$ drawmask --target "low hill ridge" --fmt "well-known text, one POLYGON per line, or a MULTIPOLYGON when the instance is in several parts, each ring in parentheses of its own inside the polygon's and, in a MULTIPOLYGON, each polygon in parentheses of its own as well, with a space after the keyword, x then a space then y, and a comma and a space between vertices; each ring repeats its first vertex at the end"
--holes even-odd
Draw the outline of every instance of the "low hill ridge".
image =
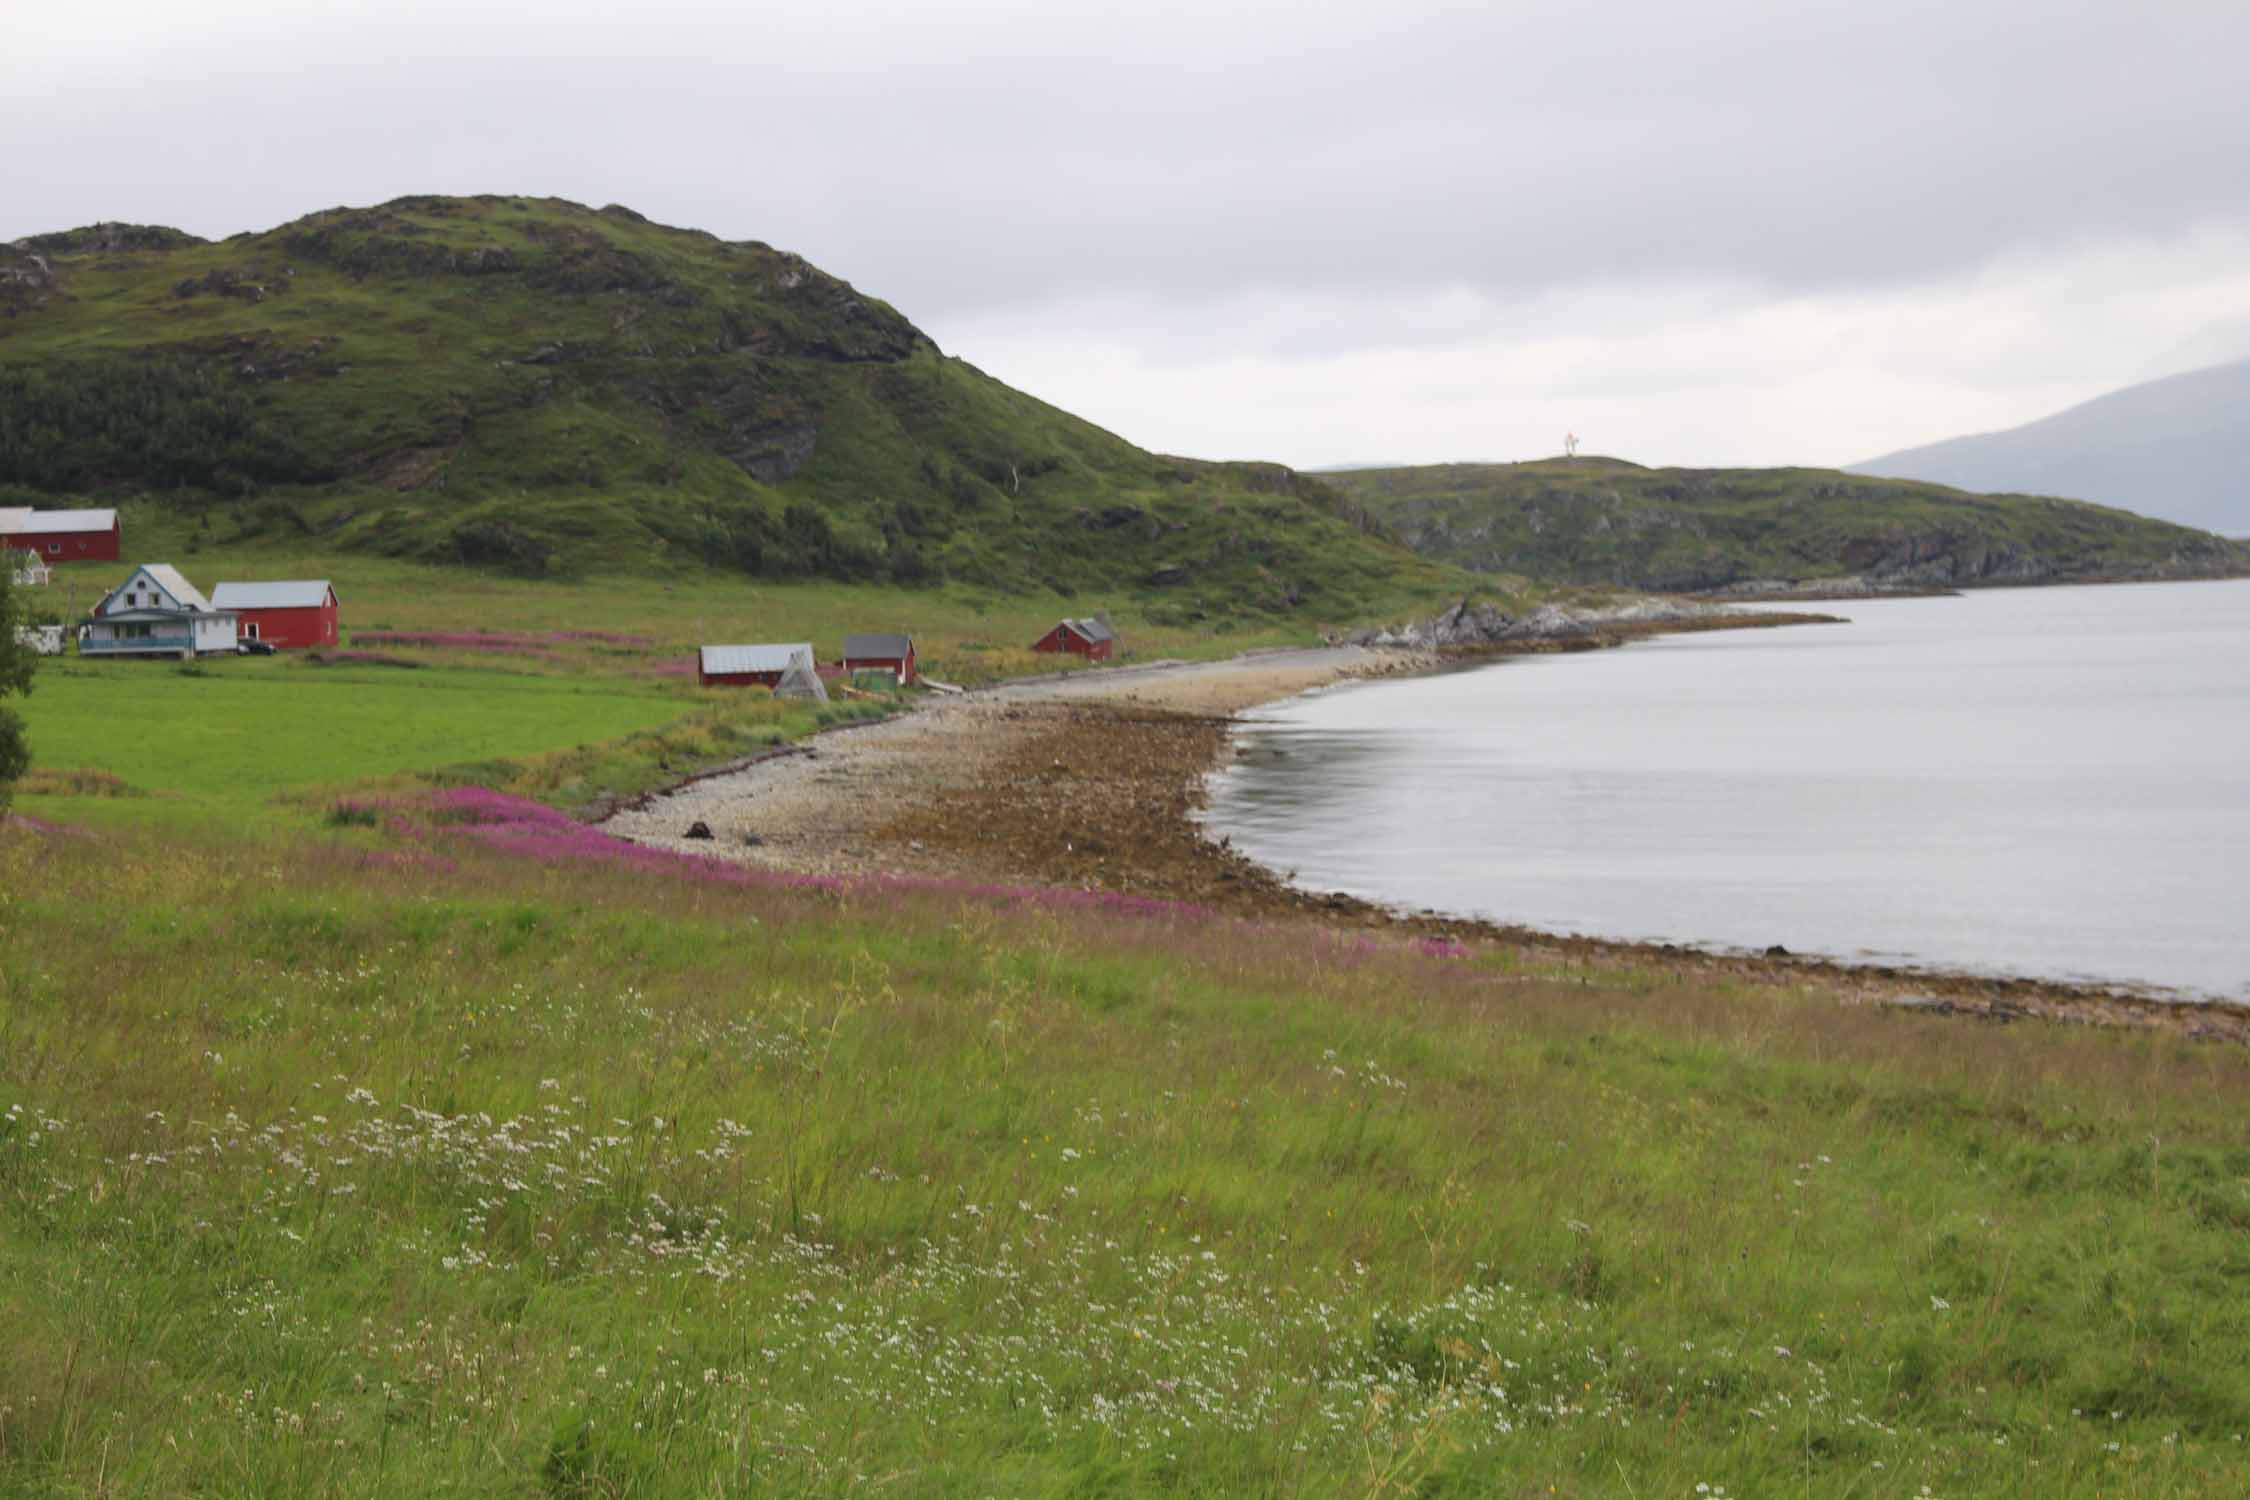
POLYGON ((2250 547, 2192 529, 2108 508, 2050 497, 1972 494, 1932 484, 1857 476, 1832 469, 1651 469, 1622 459, 1588 455, 1508 464, 1450 464, 1332 474, 1330 480, 1424 555, 1476 571, 1517 574, 1549 582, 1600 583, 1663 591, 1768 591, 1816 585, 1847 591, 2128 578, 2200 577, 2250 572, 2250 547))
POLYGON ((0 249, 0 498, 142 500, 187 512, 216 535, 307 534, 333 546, 541 573, 691 560, 754 574, 920 582, 948 577, 1008 590, 1142 590, 1180 617, 1307 610, 1332 619, 1453 581, 1382 537, 1335 488, 1276 465, 1208 463, 1151 454, 952 359, 899 311, 787 251, 553 198, 411 196, 370 208, 330 208, 267 231, 208 242, 159 226, 112 224, 28 237, 0 249))

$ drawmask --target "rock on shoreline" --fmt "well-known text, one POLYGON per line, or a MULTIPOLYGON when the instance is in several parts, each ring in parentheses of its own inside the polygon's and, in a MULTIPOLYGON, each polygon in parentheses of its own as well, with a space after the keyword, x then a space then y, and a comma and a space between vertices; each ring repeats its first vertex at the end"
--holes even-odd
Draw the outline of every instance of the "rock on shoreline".
POLYGON ((1577 639, 1616 627, 1643 627, 1711 619, 1733 613, 1727 606, 1659 598, 1642 598, 1612 605, 1578 606, 1545 603, 1522 615, 1513 615, 1495 605, 1465 600, 1428 619, 1404 625, 1364 629, 1347 637, 1348 643, 1380 649, 1448 650, 1512 643, 1577 639))

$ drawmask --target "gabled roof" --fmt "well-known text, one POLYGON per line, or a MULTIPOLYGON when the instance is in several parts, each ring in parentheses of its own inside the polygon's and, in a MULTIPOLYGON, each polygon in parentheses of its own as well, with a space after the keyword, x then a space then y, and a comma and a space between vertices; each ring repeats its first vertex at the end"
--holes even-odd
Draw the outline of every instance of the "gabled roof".
POLYGON ((218 583, 213 591, 212 600, 216 608, 231 610, 320 607, 326 603, 331 590, 329 580, 229 582, 218 583))
POLYGON ((864 633, 846 635, 842 654, 847 658, 862 658, 903 659, 914 650, 911 638, 904 633, 864 633))
POLYGON ((1067 618, 1060 622, 1062 627, 1090 642, 1114 641, 1116 637, 1113 630, 1106 624, 1094 617, 1081 618, 1067 618))
POLYGON ((182 607, 201 612, 212 612, 212 603, 170 564, 143 564, 138 571, 147 575, 182 607))
POLYGON ((113 509, 79 509, 81 510, 25 511, 21 521, 11 520, 0 526, 0 531, 21 535, 38 535, 115 529, 117 512, 113 509))
POLYGON ((814 662, 810 643, 785 644, 767 644, 704 646, 700 648, 701 671, 708 675, 724 675, 785 671, 800 654, 808 667, 814 662))
POLYGON ((173 567, 167 564, 142 564, 125 580, 106 594, 97 606, 97 611, 105 616, 135 616, 153 613, 154 618, 183 613, 228 613, 214 609, 208 600, 173 567), (144 576, 173 600, 177 608, 169 611, 158 605, 146 604, 109 608, 111 601, 118 600, 138 580, 144 576))

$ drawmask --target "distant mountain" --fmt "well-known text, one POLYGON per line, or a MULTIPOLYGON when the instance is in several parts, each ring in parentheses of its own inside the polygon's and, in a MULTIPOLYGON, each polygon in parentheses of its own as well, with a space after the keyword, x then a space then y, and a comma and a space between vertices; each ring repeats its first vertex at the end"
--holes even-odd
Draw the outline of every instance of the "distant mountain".
POLYGON ((1666 591, 1775 591, 1806 586, 1845 592, 1979 585, 2250 574, 2250 544, 2096 505, 2054 498, 1976 495, 1929 483, 1862 477, 1821 469, 1694 470, 1649 468, 1614 458, 1583 456, 1512 464, 1453 464, 1329 475, 1377 521, 1429 557, 1481 572, 1517 574, 1552 583, 1612 584, 1666 591))
POLYGON ((763 576, 974 584, 1002 591, 1122 591, 1179 620, 1250 614, 1347 621, 1462 582, 1382 536, 1332 487, 1275 464, 1214 463, 1155 455, 950 358, 898 311, 786 251, 554 199, 405 197, 373 208, 329 209, 267 231, 207 242, 166 227, 115 222, 0 244, 0 503, 62 505, 79 496, 182 511, 216 539, 278 534, 323 546, 544 573, 701 564, 763 576))
POLYGON ((2250 535, 2250 359, 2131 386, 2020 427, 1916 447, 1850 466, 1848 472, 1925 480, 1974 490, 2064 495, 2114 505, 2227 534, 2250 535))

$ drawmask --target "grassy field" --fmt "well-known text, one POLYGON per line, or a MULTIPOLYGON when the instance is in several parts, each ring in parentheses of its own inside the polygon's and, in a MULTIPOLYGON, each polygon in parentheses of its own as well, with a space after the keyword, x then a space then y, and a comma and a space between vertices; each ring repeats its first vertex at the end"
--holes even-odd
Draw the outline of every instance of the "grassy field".
MULTIPOLYGON (((1018 645, 1058 607, 944 590, 752 585, 704 574, 543 585, 321 553, 180 548, 189 576, 333 576, 352 636, 440 636, 361 648, 403 662, 60 663, 24 703, 40 767, 19 809, 61 829, 0 823, 0 1495, 768 1495, 2237 1496, 2249 1488, 2250 1053, 2166 1034, 1972 1025, 1758 983, 1212 913, 1087 891, 782 878, 617 845, 557 812, 809 730, 816 716, 756 692, 702 692, 679 669, 698 637, 802 638, 905 625, 949 676, 1037 665, 1018 645)), ((1120 613, 1141 654, 1211 654, 1273 637, 1153 623, 1120 613)))
POLYGON ((405 672, 371 667, 323 669, 286 657, 225 661, 189 674, 170 663, 65 660, 42 671, 30 708, 34 749, 40 763, 107 770, 136 791, 163 791, 203 806, 238 813, 267 803, 275 794, 407 770, 547 751, 562 745, 611 739, 677 719, 684 707, 678 694, 606 681, 460 669, 405 672))
MULTIPOLYGON (((344 640, 341 652, 207 660, 184 674, 176 663, 62 659, 47 663, 22 706, 39 774, 21 790, 22 809, 41 817, 176 820, 203 814, 292 816, 273 797, 422 772, 521 790, 567 806, 645 790, 827 722, 757 691, 697 688, 692 666, 699 643, 810 640, 822 661, 836 660, 847 632, 901 630, 914 635, 924 675, 971 685, 1064 665, 1028 648, 1057 618, 1102 607, 1100 597, 1005 596, 961 585, 911 590, 824 582, 765 583, 698 568, 557 582, 258 544, 216 545, 155 512, 137 529, 137 554, 171 562, 206 589, 227 578, 331 578, 339 594, 344 640), (53 772, 100 770, 157 799, 85 798, 53 772)), ((1313 628, 1218 621, 1198 626, 1157 623, 1129 603, 1115 612, 1128 660, 1208 656, 1315 639, 1313 628)), ((128 570, 120 565, 76 565, 23 602, 76 619, 128 570)), ((839 704, 828 717, 885 707, 839 704)))
POLYGON ((2250 1131, 2241 1118, 2250 1056, 2173 1038, 2048 1028, 1984 1029, 1773 990, 1684 986, 1662 972, 1532 966, 1508 950, 1425 946, 1067 897, 711 880, 682 865, 495 848, 487 795, 430 813, 390 810, 386 843, 0 831, 0 1492, 30 1494, 1077 1494, 2237 1496, 2250 1480, 2250 1131))

